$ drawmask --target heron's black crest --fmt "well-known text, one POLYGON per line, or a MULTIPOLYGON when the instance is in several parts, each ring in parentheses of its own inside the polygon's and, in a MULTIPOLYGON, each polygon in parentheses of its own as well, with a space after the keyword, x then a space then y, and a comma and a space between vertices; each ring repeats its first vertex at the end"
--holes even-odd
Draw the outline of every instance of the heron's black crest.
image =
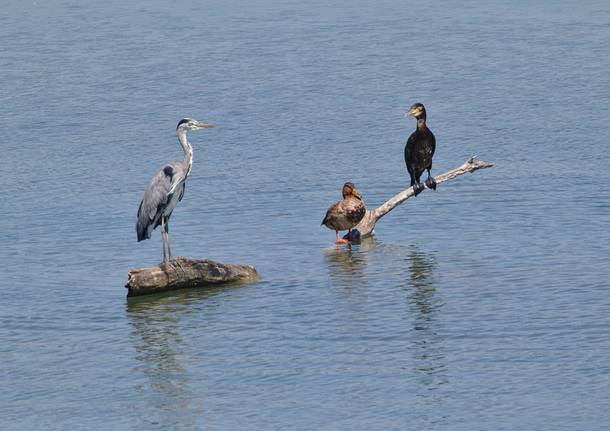
POLYGON ((182 118, 184 119, 180 120, 177 126, 177 129, 183 124, 187 123, 193 120, 189 118, 182 118))

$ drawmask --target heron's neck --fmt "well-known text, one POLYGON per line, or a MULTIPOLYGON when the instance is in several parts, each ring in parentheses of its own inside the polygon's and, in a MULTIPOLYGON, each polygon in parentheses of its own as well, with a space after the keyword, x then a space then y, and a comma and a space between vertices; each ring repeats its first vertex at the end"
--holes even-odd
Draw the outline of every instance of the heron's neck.
POLYGON ((177 132, 179 141, 183 149, 184 155, 183 165, 185 166, 186 170, 187 176, 190 174, 192 165, 193 157, 193 153, 192 148, 187 139, 186 134, 186 130, 180 130, 177 132))

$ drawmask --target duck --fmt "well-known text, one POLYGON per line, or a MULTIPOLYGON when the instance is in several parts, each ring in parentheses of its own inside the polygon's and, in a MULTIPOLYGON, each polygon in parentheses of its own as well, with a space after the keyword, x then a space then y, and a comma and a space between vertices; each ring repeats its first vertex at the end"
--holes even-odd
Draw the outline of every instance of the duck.
POLYGON ((437 185, 434 179, 431 175, 432 161, 435 151, 436 144, 435 137, 431 130, 426 126, 426 109, 422 103, 414 103, 406 115, 414 117, 417 121, 416 130, 409 136, 404 149, 404 153, 405 163, 408 171, 415 196, 416 196, 424 190, 424 185, 420 183, 420 178, 425 169, 428 171, 428 177, 424 184, 430 189, 436 190, 437 185))
POLYGON ((339 231, 344 230, 348 230, 347 238, 352 238, 352 234, 351 229, 359 223, 363 218, 366 212, 366 208, 361 196, 353 182, 345 182, 342 188, 342 192, 343 200, 332 204, 328 209, 324 218, 321 224, 336 232, 336 243, 341 244, 350 243, 349 239, 340 238, 339 231))

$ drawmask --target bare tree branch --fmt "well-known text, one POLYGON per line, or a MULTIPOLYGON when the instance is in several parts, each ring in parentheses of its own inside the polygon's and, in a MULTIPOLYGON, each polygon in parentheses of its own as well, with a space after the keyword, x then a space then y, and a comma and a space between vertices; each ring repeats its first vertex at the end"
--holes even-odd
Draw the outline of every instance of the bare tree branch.
MULTIPOLYGON (((414 196, 414 192, 413 187, 409 187, 394 196, 378 207, 369 211, 368 208, 365 216, 356 227, 362 237, 370 235, 375 227, 376 223, 385 215, 394 208, 410 198, 414 196)), ((458 176, 481 169, 493 167, 493 163, 474 159, 477 156, 473 156, 460 166, 435 177, 436 184, 439 184, 450 180, 458 176)))

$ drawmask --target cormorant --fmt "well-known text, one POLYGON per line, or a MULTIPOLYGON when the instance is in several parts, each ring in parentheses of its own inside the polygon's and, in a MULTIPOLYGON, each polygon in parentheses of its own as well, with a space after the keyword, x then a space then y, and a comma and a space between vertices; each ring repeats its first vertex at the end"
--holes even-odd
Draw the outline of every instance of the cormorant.
POLYGON ((430 172, 432 165, 432 160, 435 150, 436 143, 434 134, 426 125, 426 111, 424 105, 420 103, 415 103, 406 114, 417 118, 417 128, 410 136, 407 141, 404 151, 405 162, 408 170, 413 188, 416 196, 424 189, 424 185, 420 183, 421 174, 426 170, 428 171, 428 177, 424 184, 431 189, 436 190, 436 183, 430 172))
POLYGON ((352 182, 347 182, 343 185, 342 192, 343 200, 335 203, 330 206, 321 224, 336 231, 336 244, 348 243, 350 241, 339 237, 338 231, 343 230, 348 230, 348 238, 351 238, 351 229, 359 223, 367 212, 361 196, 352 182))

